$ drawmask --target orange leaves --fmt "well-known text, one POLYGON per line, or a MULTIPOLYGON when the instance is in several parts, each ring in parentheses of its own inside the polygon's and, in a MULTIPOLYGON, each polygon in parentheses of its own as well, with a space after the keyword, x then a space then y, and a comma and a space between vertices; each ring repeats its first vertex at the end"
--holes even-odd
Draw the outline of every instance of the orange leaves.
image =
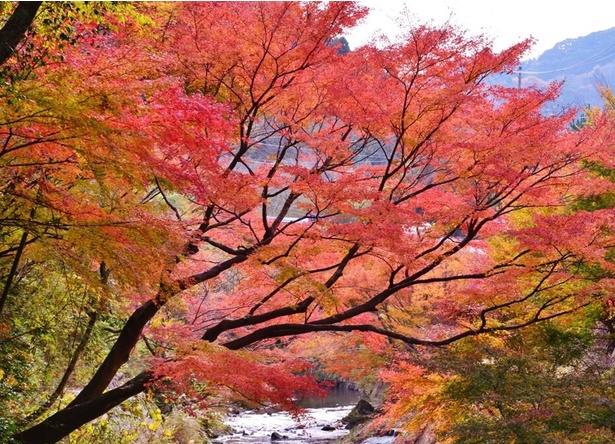
MULTIPOLYGON (((426 369, 407 362, 401 361, 390 369, 381 371, 380 376, 388 386, 385 413, 374 425, 383 428, 399 427, 401 423, 403 429, 412 435, 419 433, 428 425, 434 425, 438 426, 442 424, 442 408, 439 404, 440 399, 451 377, 430 372, 426 369)), ((444 418, 445 421, 455 420, 451 418, 444 418)))
POLYGON ((131 282, 150 292, 157 286, 156 280, 180 250, 186 238, 185 228, 176 220, 191 209, 170 194, 179 191, 190 198, 206 202, 211 191, 211 178, 203 173, 219 173, 219 160, 227 146, 230 116, 227 108, 199 95, 187 96, 176 79, 167 77, 157 70, 154 60, 160 61, 161 53, 149 46, 132 19, 112 32, 85 31, 79 45, 65 47, 62 62, 39 68, 38 76, 20 83, 20 101, 6 103, 0 123, 3 148, 0 154, 0 166, 8 187, 4 191, 23 204, 22 225, 31 225, 32 236, 44 236, 77 268, 105 261, 113 269, 115 282, 131 282), (30 208, 35 208, 33 225, 26 219, 30 208), (154 203, 153 198, 162 194, 166 197, 154 203))
POLYGON ((213 93, 221 99, 235 103, 242 113, 251 114, 274 97, 285 94, 284 90, 298 81, 303 71, 314 65, 325 62, 325 58, 334 54, 334 48, 323 52, 324 45, 340 33, 342 26, 350 26, 364 13, 362 8, 349 3, 332 3, 325 6, 307 5, 292 2, 282 3, 255 3, 244 4, 186 4, 181 15, 169 30, 169 34, 175 41, 175 50, 184 67, 189 69, 189 80, 194 87, 213 93))

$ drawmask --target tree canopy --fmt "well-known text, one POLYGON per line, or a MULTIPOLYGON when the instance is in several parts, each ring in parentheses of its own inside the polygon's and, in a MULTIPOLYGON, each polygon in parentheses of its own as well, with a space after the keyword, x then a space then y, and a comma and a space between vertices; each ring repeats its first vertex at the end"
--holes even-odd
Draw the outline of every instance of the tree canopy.
MULTIPOLYGON (((366 378, 339 358, 348 354, 371 377, 377 374, 390 384, 391 415, 396 422, 418 410, 401 394, 426 387, 425 407, 450 398, 463 405, 459 394, 494 393, 498 390, 453 377, 470 363, 490 358, 489 350, 507 350, 525 330, 529 339, 491 366, 473 368, 494 374, 528 349, 527 363, 515 361, 519 369, 541 367, 553 357, 540 341, 572 326, 574 315, 598 323, 612 285, 613 209, 578 204, 612 192, 613 183, 604 172, 613 168, 610 114, 595 111, 586 124, 571 130, 577 109, 546 115, 543 107, 558 96, 559 88, 506 88, 491 81, 494 74, 511 73, 530 44, 527 40, 498 53, 484 37, 472 37, 449 25, 408 27, 399 42, 377 41, 349 52, 342 35, 368 12, 354 2, 237 2, 72 4, 70 14, 50 6, 39 12, 22 48, 6 61, 0 93, 0 243, 0 349, 7 358, 0 367, 0 401, 16 411, 4 420, 17 443, 56 442, 143 392, 181 393, 188 406, 206 406, 224 399, 272 403, 292 410, 298 392, 319 391, 311 369, 317 366, 345 378, 366 378), (437 350, 450 344, 457 368, 441 364, 437 350), (36 383, 50 395, 31 403, 36 383), (28 366, 39 369, 48 366, 29 377, 18 373, 28 366)), ((560 341, 572 351, 560 366, 574 366, 575 340, 560 341)), ((543 376, 559 387, 556 366, 543 376)), ((503 411, 521 415, 527 411, 507 406, 503 411)), ((457 411, 452 406, 444 420, 451 423, 457 411)))

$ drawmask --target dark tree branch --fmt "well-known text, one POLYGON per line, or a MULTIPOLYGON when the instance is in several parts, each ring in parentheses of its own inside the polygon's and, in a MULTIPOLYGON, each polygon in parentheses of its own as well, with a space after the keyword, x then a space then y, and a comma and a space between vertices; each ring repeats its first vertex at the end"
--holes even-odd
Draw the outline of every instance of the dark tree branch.
MULTIPOLYGON (((7 299, 15 277, 16 276, 18 267, 21 260, 21 257, 28 243, 27 239, 29 234, 28 230, 24 230, 22 234, 21 238, 14 256, 11 268, 8 275, 1 295, 0 296, 0 315, 2 312, 7 299)), ((35 213, 35 209, 33 207, 30 211, 29 217, 30 221, 34 218, 35 213)))
POLYGON ((263 323, 283 316, 289 316, 300 313, 305 313, 310 305, 314 300, 314 297, 310 296, 296 305, 282 308, 258 315, 251 316, 233 320, 225 319, 206 331, 201 339, 211 342, 215 341, 222 332, 241 327, 263 323))
POLYGON ((15 51, 17 44, 23 39, 42 3, 38 1, 28 2, 21 1, 18 5, 9 19, 0 31, 0 65, 4 64, 11 56, 15 51))
MULTIPOLYGON (((162 306, 153 300, 149 300, 143 304, 131 315, 122 329, 121 333, 103 362, 98 368, 95 374, 83 389, 68 406, 68 408, 81 405, 87 403, 100 397, 111 381, 115 376, 120 367, 127 361, 131 352, 141 337, 141 334, 144 327, 160 309, 162 306)), ((47 423, 50 419, 46 419, 42 424, 47 423)))
POLYGON ((27 244, 28 231, 23 232, 13 260, 11 268, 8 275, 1 295, 0 296, 0 315, 2 312, 7 299, 15 277, 21 258, 21 256, 27 244))
POLYGON ((238 350, 246 347, 254 343, 269 339, 320 332, 350 332, 357 331, 374 333, 398 340, 410 345, 437 346, 448 345, 467 337, 496 332, 518 330, 534 324, 566 315, 588 305, 584 304, 577 307, 543 316, 541 315, 545 307, 540 307, 535 314, 528 319, 516 324, 493 327, 482 326, 476 329, 468 329, 456 335, 440 340, 426 340, 404 335, 368 324, 330 325, 306 324, 281 324, 265 327, 243 337, 221 344, 232 350, 238 350))
POLYGON ((252 316, 266 303, 270 300, 277 294, 283 290, 287 285, 303 276, 303 274, 298 274, 287 279, 283 282, 279 284, 276 288, 264 297, 257 303, 252 307, 248 313, 248 316, 252 316))
POLYGON ((145 302, 129 317, 116 341, 103 362, 98 368, 95 374, 83 389, 68 406, 78 405, 90 401, 103 393, 119 369, 128 359, 130 354, 140 339, 145 326, 171 297, 184 290, 216 276, 235 265, 246 260, 248 256, 236 256, 202 273, 180 280, 166 283, 162 282, 155 298, 145 302))
MULTIPOLYGON (((560 258, 546 263, 549 267, 535 286, 524 296, 485 308, 478 315, 479 325, 445 339, 436 341, 420 339, 399 334, 395 332, 370 325, 339 325, 343 321, 352 319, 361 314, 376 310, 378 305, 400 290, 400 286, 393 286, 373 297, 363 304, 351 308, 341 313, 319 320, 302 324, 294 324, 290 323, 274 325, 261 328, 247 335, 228 342, 223 345, 231 349, 245 348, 253 343, 276 337, 296 335, 325 331, 357 331, 372 332, 413 345, 441 346, 450 344, 466 337, 499 331, 516 330, 543 321, 555 318, 572 312, 580 307, 544 315, 545 310, 570 298, 571 295, 558 296, 549 299, 537 308, 532 315, 516 324, 493 327, 488 327, 488 314, 503 309, 528 301, 532 297, 546 290, 544 286, 547 281, 555 272, 557 268, 568 256, 564 255, 560 258)), ((409 285, 451 281, 456 280, 483 279, 504 272, 505 268, 515 265, 516 260, 527 253, 523 252, 506 262, 493 267, 487 272, 465 275, 448 276, 436 278, 422 279, 414 279, 409 285)), ((548 289, 555 288, 555 284, 548 289)))
POLYGON ((55 443, 84 424, 93 420, 104 414, 124 401, 146 390, 149 385, 155 380, 152 372, 146 370, 121 386, 109 391, 83 403, 77 404, 72 403, 67 407, 59 411, 41 423, 18 434, 13 437, 18 443, 27 444, 55 443))
POLYGON ((217 276, 224 271, 228 270, 234 266, 247 260, 249 256, 246 254, 235 256, 201 273, 197 273, 191 276, 177 280, 174 284, 177 288, 175 289, 173 294, 187 289, 213 278, 217 276))
POLYGON ((158 178, 156 176, 155 179, 156 186, 164 201, 167 205, 174 213, 178 221, 181 221, 182 219, 181 215, 178 210, 169 200, 167 196, 163 190, 158 178))
MULTIPOLYGON (((306 312, 310 305, 314 302, 315 298, 311 296, 306 298, 298 304, 274 310, 258 315, 254 315, 255 309, 251 310, 248 316, 238 319, 227 319, 223 320, 209 329, 203 334, 202 339, 212 342, 217 339, 220 334, 229 330, 250 325, 256 325, 278 318, 306 312)), ((359 245, 355 244, 349 250, 344 257, 336 267, 334 272, 324 284, 324 288, 331 288, 342 276, 345 269, 351 260, 358 256, 359 245)), ((260 306, 276 293, 283 287, 278 287, 256 306, 260 306)), ((294 277, 286 281, 288 283, 295 279, 294 277)))

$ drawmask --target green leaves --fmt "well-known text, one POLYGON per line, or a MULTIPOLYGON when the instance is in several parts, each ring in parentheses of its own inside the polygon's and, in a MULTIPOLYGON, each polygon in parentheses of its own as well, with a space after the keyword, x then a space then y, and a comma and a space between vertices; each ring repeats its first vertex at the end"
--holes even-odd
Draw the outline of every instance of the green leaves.
POLYGON ((454 411, 455 423, 440 426, 439 436, 458 443, 525 442, 574 442, 586 433, 613 438, 614 432, 605 429, 615 418, 607 400, 613 395, 611 387, 613 377, 608 358, 599 346, 600 339, 592 328, 548 322, 509 336, 499 344, 490 342, 489 338, 476 339, 441 352, 438 360, 443 366, 440 370, 458 375, 445 388, 441 400, 450 416, 454 411), (476 359, 477 352, 481 359, 476 359))

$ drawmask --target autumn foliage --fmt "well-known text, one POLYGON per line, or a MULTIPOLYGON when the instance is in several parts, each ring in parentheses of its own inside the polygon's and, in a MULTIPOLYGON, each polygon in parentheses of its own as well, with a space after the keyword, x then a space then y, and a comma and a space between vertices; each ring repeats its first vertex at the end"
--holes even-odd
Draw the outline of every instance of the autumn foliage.
MULTIPOLYGON (((409 28, 399 43, 377 42, 344 53, 340 37, 368 12, 361 6, 345 2, 137 3, 65 15, 76 41, 49 48, 27 75, 13 76, 2 87, 0 125, 0 257, 5 291, 0 304, 0 339, 8 343, 34 323, 20 307, 30 282, 37 282, 44 268, 59 280, 85 286, 89 300, 70 325, 90 319, 93 331, 113 332, 112 341, 84 366, 75 396, 38 422, 20 422, 38 406, 22 407, 17 442, 55 442, 142 392, 183 393, 187 407, 209 407, 222 399, 293 407, 292 398, 320 390, 310 376, 315 368, 359 383, 380 377, 390 385, 390 411, 394 422, 417 413, 416 398, 437 415, 414 417, 449 422, 459 411, 443 411, 437 401, 450 398, 456 370, 440 366, 430 347, 479 342, 484 349, 501 348, 518 333, 600 305, 611 291, 613 218, 610 207, 589 210, 574 204, 586 197, 610 192, 614 184, 590 166, 612 167, 610 132, 599 112, 586 127, 570 130, 576 109, 546 115, 543 107, 557 96, 559 87, 508 89, 493 82, 494 75, 510 73, 529 46, 527 41, 497 53, 483 37, 470 37, 450 26, 409 28)), ((25 46, 7 64, 18 73, 33 56, 25 46)), ((43 29, 27 38, 33 48, 48 44, 43 29)), ((35 296, 42 313, 47 302, 43 292, 35 296)))

